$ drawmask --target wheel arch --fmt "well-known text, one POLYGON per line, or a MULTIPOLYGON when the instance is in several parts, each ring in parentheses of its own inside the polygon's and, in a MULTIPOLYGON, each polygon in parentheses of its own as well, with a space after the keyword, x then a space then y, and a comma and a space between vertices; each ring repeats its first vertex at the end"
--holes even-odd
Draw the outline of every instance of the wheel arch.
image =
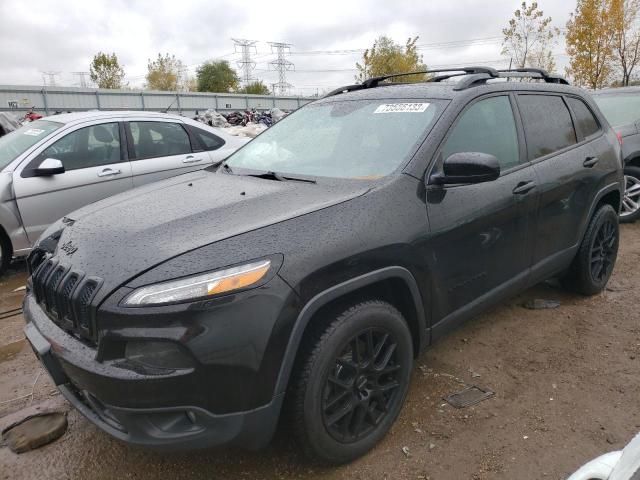
POLYGON ((625 158, 624 165, 627 166, 631 166, 640 167, 640 151, 636 151, 638 152, 634 152, 625 158))
POLYGON ((297 318, 291 333, 277 381, 275 395, 280 394, 286 391, 293 368, 300 351, 305 334, 309 332, 317 319, 330 309, 357 299, 368 298, 372 296, 387 301, 399 309, 407 321, 412 336, 414 347, 414 356, 418 355, 428 344, 426 314, 419 288, 414 276, 406 268, 398 266, 392 266, 376 270, 348 280, 325 290, 316 295, 305 304, 297 318))

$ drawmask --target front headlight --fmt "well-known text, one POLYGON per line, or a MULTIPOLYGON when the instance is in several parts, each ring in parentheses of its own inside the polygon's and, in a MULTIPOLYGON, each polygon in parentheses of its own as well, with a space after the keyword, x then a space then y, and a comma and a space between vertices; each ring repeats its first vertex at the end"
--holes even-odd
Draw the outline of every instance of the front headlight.
POLYGON ((257 283, 266 275, 271 265, 270 259, 212 272, 160 283, 139 288, 126 297, 123 302, 123 306, 146 306, 180 302, 229 292, 248 287, 257 283))

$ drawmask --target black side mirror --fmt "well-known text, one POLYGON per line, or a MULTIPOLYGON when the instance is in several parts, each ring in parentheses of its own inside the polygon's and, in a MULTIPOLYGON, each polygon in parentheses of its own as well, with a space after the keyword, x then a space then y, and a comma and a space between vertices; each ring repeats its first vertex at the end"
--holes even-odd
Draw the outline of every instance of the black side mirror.
POLYGON ((477 152, 462 152, 452 154, 444 160, 442 167, 442 173, 436 173, 431 176, 430 183, 441 184, 450 184, 481 183, 496 180, 500 175, 500 166, 496 157, 489 154, 477 152))
POLYGON ((52 158, 46 158, 36 167, 34 171, 35 175, 40 176, 47 176, 59 174, 64 173, 65 169, 62 162, 60 160, 52 158))

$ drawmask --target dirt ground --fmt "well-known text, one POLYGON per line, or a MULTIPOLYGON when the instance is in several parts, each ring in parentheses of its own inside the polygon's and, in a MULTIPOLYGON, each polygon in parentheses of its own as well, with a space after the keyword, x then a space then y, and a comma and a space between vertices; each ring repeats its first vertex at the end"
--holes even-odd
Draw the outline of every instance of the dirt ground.
MULTIPOLYGON (((605 452, 622 448, 640 429, 640 377, 637 372, 640 362, 640 224, 622 227, 621 249, 614 275, 604 294, 585 299, 545 284, 536 287, 473 320, 426 352, 416 363, 411 389, 402 413, 389 435, 368 455, 350 465, 334 468, 311 466, 301 458, 283 427, 271 447, 264 451, 213 450, 184 453, 157 453, 129 447, 103 434, 75 411, 69 412, 69 430, 61 439, 36 451, 18 455, 0 447, 0 479, 109 479, 113 478, 222 479, 511 479, 562 479, 590 459, 605 452), (458 410, 444 403, 443 397, 463 388, 463 384, 475 384, 495 391, 495 396, 473 407, 458 410), (521 304, 532 298, 560 300, 561 306, 554 310, 526 310, 521 304)), ((28 347, 22 341, 22 315, 0 320, 0 417, 30 405, 60 397, 28 347)), ((0 282, 0 312, 19 306, 22 291, 12 291, 25 283, 25 272, 18 267, 0 282)))

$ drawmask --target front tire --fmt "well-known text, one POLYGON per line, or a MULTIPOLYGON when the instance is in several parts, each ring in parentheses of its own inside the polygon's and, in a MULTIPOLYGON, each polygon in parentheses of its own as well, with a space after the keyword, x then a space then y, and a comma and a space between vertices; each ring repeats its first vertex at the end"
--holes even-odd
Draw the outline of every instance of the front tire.
POLYGON ((625 223, 630 223, 636 221, 640 216, 640 167, 634 166, 628 166, 624 168, 625 182, 625 190, 620 215, 620 222, 625 223))
POLYGON ((611 275, 616 261, 619 243, 619 233, 618 216, 611 205, 605 204, 600 207, 592 217, 580 247, 567 275, 563 279, 563 284, 569 289, 585 295, 593 295, 603 291, 611 275))
POLYGON ((413 362, 412 338, 406 322, 401 313, 390 304, 380 301, 367 301, 355 305, 328 319, 326 326, 308 337, 292 385, 293 429, 299 442, 308 456, 323 463, 338 464, 349 462, 368 452, 388 431, 400 412, 407 393, 413 362))

